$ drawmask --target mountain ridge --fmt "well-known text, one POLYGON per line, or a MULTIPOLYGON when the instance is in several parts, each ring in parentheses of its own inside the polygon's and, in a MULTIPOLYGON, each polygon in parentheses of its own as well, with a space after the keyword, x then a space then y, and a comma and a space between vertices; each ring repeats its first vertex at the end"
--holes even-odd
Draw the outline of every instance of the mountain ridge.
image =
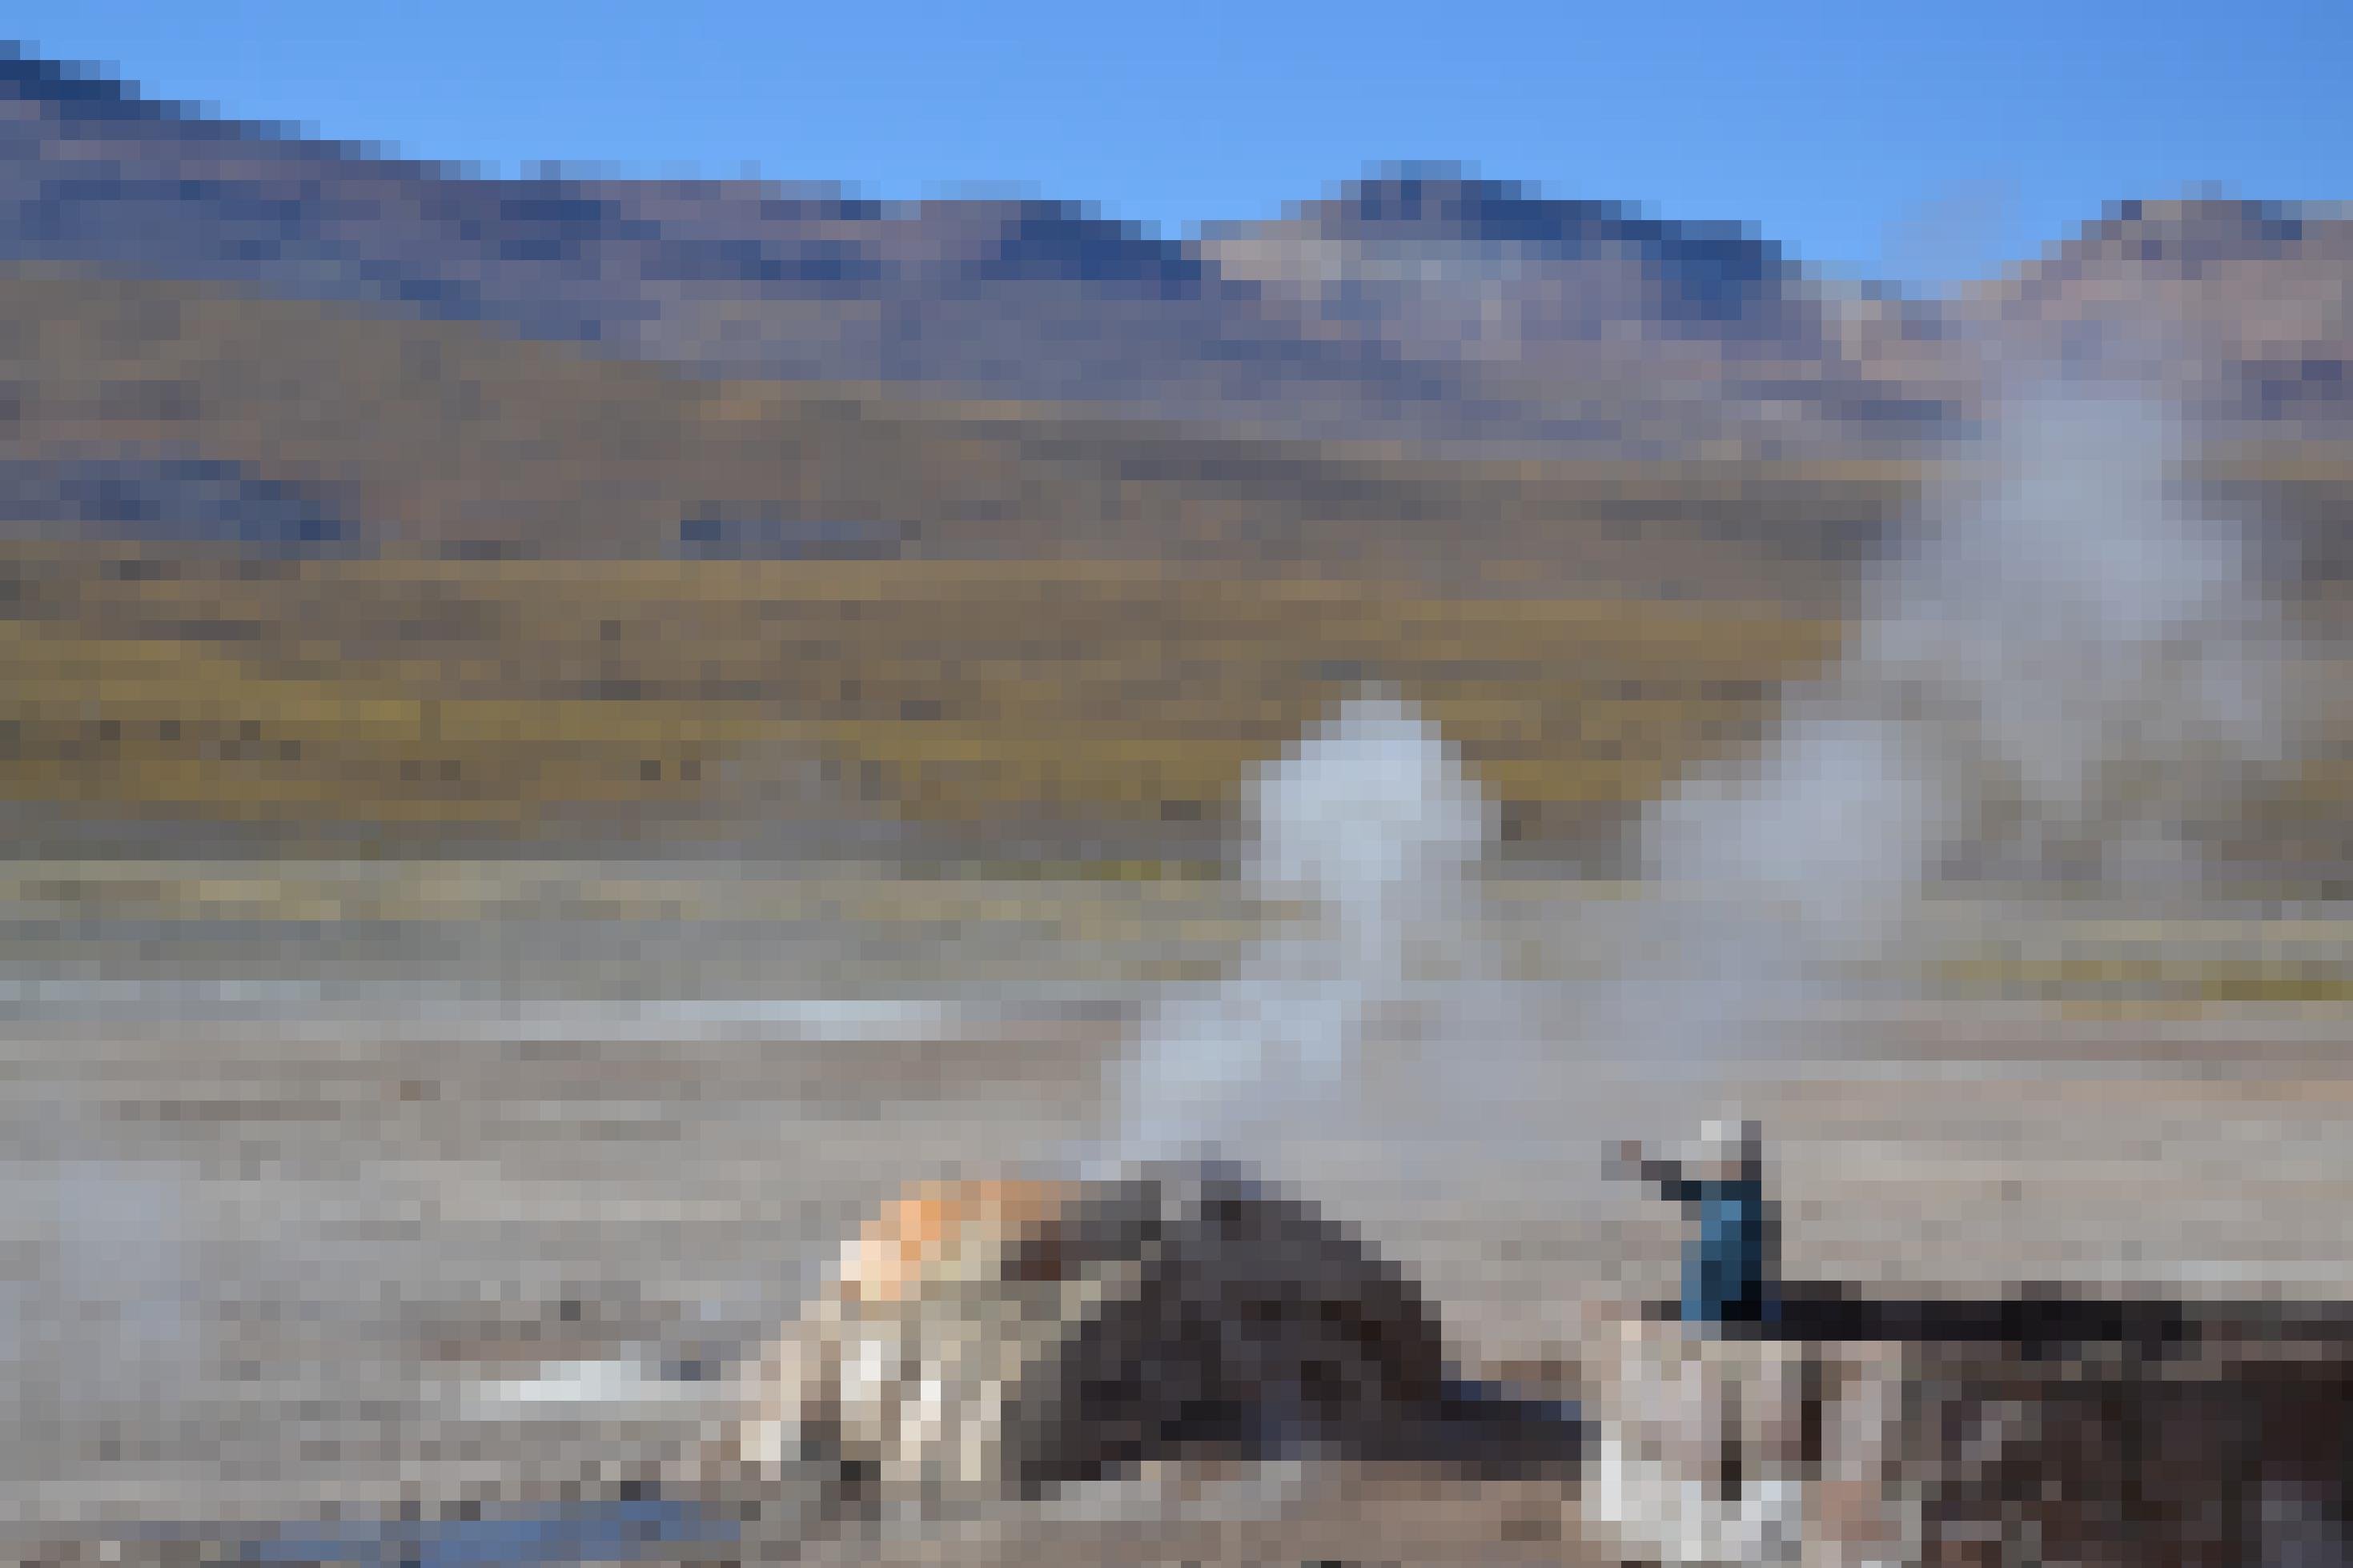
POLYGON ((1417 173, 1373 179, 1270 223, 1219 226, 1219 237, 1172 241, 1062 202, 986 200, 892 204, 733 182, 482 177, 153 102, 124 83, 17 55, 0 60, 0 198, 17 220, 0 234, 0 260, 123 268, 503 327, 720 375, 892 382, 983 395, 1098 401, 1184 415, 1263 418, 1293 434, 1610 444, 1657 437, 1662 448, 1729 437, 1746 416, 1739 392, 1712 403, 1684 384, 1725 357, 1784 361, 1782 388, 1827 381, 1833 404, 1869 390, 1825 357, 1818 305, 1776 247, 1735 226, 1672 224, 1611 203, 1549 201, 1506 184, 1417 173), (1451 325, 1466 261, 1447 258, 1419 296, 1366 279, 1399 241, 1508 249, 1514 330, 1530 340, 1576 341, 1580 363, 1468 353, 1451 325), (1304 292, 1238 263, 1241 247, 1303 242, 1365 248, 1371 259, 1348 288, 1304 292), (1654 320, 1665 345, 1611 344, 1597 326, 1654 320))

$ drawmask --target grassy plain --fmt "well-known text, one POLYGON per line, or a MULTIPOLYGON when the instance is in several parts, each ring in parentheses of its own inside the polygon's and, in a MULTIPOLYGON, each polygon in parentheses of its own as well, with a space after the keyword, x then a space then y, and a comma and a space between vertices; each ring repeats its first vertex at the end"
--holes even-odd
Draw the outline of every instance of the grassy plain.
MULTIPOLYGON (((0 456, 190 454, 311 493, 352 524, 354 558, 290 560, 93 540, 80 524, 16 519, 0 549, 0 800, 45 810, 253 824, 335 822, 416 839, 455 828, 515 834, 581 816, 624 836, 656 819, 728 830, 765 817, 866 816, 969 831, 973 853, 1021 820, 1120 825, 1124 847, 1076 857, 1153 860, 1153 833, 1201 836, 1227 820, 1250 767, 1279 753, 1319 711, 1372 681, 1394 685, 1436 717, 1523 841, 1599 842, 1675 776, 1757 743, 1785 683, 1821 668, 1845 638, 1856 558, 1930 475, 1923 462, 1537 461, 1377 445, 1310 444, 1073 407, 915 397, 900 389, 714 382, 464 324, 404 321, 184 283, 21 270, 0 272, 0 456), (681 520, 712 513, 880 524, 907 542, 899 560, 681 560, 681 520)), ((2315 538, 2333 537, 2353 480, 2340 455, 2286 448, 2222 455, 2215 476, 2315 538)), ((2257 837, 2325 840, 2353 795, 2353 746, 2332 742, 2265 809, 2257 837)))
POLYGON ((1033 809, 1161 823, 1226 812, 1252 764, 1277 756, 1320 710, 1370 681, 1391 683, 1433 713, 1485 784, 1525 822, 1620 808, 1652 795, 1668 776, 1758 733, 1779 681, 1816 668, 1837 648, 1838 627, 1776 606, 1448 597, 1409 584, 1294 577, 1244 579, 1103 562, 708 563, 385 561, 301 563, 255 574, 237 562, 182 559, 123 571, 84 552, 14 557, 18 618, 0 625, 0 788, 19 798, 236 815, 316 813, 396 823, 529 823, 535 813, 581 805, 724 801, 731 766, 782 754, 820 759, 841 792, 918 818, 975 823, 1033 809))

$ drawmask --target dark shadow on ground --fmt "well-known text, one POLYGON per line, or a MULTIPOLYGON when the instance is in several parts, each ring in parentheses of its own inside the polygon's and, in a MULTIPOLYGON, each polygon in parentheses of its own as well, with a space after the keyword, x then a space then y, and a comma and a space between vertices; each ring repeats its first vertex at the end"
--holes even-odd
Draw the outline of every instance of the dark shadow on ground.
MULTIPOLYGON (((2093 1294, 2063 1284, 2029 1282, 1989 1299, 1874 1296, 1842 1281, 1794 1281, 1780 1285, 1778 1313, 1770 1324, 1726 1326, 1728 1335, 1809 1341, 2011 1345, 2028 1361, 2065 1354, 2077 1347, 2115 1346, 2147 1354, 2183 1354, 2204 1345, 2266 1341, 2353 1346, 2353 1304, 2261 1300, 2185 1300, 2155 1297, 2093 1294)), ((1679 1314, 1673 1303, 1660 1303, 1647 1311, 1653 1320, 1674 1321, 1679 1314)))
POLYGON ((1482 1479, 1500 1479, 1560 1469, 1578 1464, 1586 1454, 1590 1431, 1576 1402, 1528 1397, 1500 1383, 1457 1380, 1450 1384, 1436 1410, 1346 1447, 1346 1457, 1376 1462, 1399 1462, 1449 1467, 1482 1479))

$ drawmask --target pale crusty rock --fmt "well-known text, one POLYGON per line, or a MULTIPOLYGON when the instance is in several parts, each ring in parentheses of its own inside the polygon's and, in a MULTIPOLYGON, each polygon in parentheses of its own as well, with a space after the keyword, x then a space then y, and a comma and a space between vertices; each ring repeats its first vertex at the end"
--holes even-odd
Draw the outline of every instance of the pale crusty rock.
POLYGON ((1922 1564, 2200 1564, 2203 1568, 2353 1561, 2353 1324, 2339 1311, 2293 1312, 2270 1305, 2010 1301, 1852 1311, 1846 1331, 1825 1339, 1700 1337, 1673 1323, 1632 1321, 1588 1339, 1588 1394, 1599 1432, 1580 1504, 1585 1528, 1625 1559, 1667 1563, 1922 1564))
POLYGON ((839 1467, 850 1491, 887 1509, 923 1510, 1041 1494, 1056 1486, 1191 1446, 1282 1436, 1360 1442, 1441 1405, 1449 1373, 1438 1320, 1401 1273, 1319 1212, 1230 1170, 1188 1165, 1103 1183, 968 1182, 922 1186, 887 1207, 857 1237, 806 1314, 771 1345, 756 1382, 757 1407, 737 1434, 737 1457, 754 1475, 817 1462, 839 1467))
POLYGON ((1586 1389, 1597 1435, 1580 1504, 1585 1527, 1630 1558, 1672 1564, 1780 1563, 1808 1567, 1916 1561, 1887 1450, 1903 1394, 1903 1359, 1884 1348, 1690 1334, 1678 1323, 1627 1320, 1589 1342, 1586 1389))

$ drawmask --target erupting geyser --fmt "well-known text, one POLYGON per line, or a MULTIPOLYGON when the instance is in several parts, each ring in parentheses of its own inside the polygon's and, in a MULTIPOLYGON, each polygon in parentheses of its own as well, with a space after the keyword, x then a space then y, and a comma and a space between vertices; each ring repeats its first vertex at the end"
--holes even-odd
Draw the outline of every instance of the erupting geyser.
POLYGON ((1466 1015, 1494 1009, 1501 994, 1498 967, 1482 937, 1472 880, 1495 831, 1496 812, 1435 728, 1397 697, 1374 693, 1344 705, 1252 782, 1248 873, 1252 889, 1271 905, 1301 907, 1304 919, 1276 928, 1220 983, 1166 994, 1150 1010, 1120 1093, 1121 1146, 1127 1158, 1160 1159, 1217 1151, 1261 1162, 1304 1120, 1328 1136, 1394 1134, 1433 1087, 1413 1069, 1420 1053, 1437 1043, 1478 1037, 1466 1015))
POLYGON ((1838 965, 1890 954, 1938 893, 1966 887, 2019 896, 2055 885, 2114 893, 2195 893, 2209 884, 2211 846, 2240 813, 2252 782, 2295 753, 2294 648, 2266 593, 2245 527, 2208 514, 2192 498, 2187 429, 2163 405, 2115 389, 2061 386, 2014 396, 1998 411, 1987 453, 1934 489, 1898 547, 1865 584, 1863 616, 1844 658, 1819 681, 1784 695, 1782 721, 1762 753, 1688 782, 1658 805, 1644 826, 1648 873, 1668 897, 1628 969, 1613 1027, 1662 1058, 1705 1063, 1767 1044, 1774 1022, 1807 1013, 1833 991, 1838 965))

